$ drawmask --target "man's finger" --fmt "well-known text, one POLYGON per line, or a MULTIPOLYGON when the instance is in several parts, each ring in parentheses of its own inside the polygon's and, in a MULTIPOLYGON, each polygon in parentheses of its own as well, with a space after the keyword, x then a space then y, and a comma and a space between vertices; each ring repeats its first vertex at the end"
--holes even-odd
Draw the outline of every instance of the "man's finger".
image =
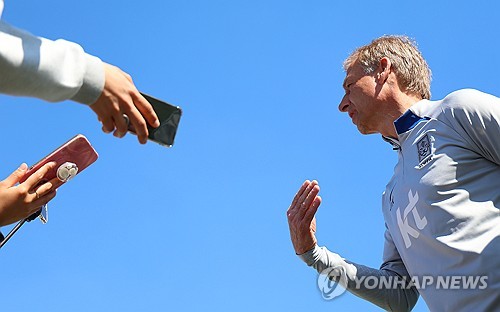
MULTIPOLYGON (((316 196, 313 201, 311 206, 305 211, 304 218, 303 217, 304 222, 309 223, 307 224, 312 224, 313 221, 318 209, 321 204, 322 200, 321 196, 316 196)), ((314 228, 313 232, 315 232, 315 227, 316 225, 314 223, 314 228)))
POLYGON ((307 197, 313 188, 317 185, 317 181, 316 180, 312 180, 306 187, 306 188, 299 198, 296 204, 296 205, 298 208, 303 207, 304 202, 306 201, 307 197))
POLYGON ((292 202, 288 210, 289 211, 295 208, 296 205, 300 197, 303 193, 307 187, 310 183, 309 179, 308 181, 307 179, 302 185, 294 197, 292 202))
POLYGON ((315 200, 320 190, 320 188, 317 184, 312 187, 308 193, 306 198, 305 199, 301 204, 299 209, 297 213, 297 217, 301 219, 304 219, 305 214, 310 210, 312 204, 315 200))
POLYGON ((318 186, 317 184, 313 186, 307 195, 307 196, 304 202, 304 206, 307 208, 309 208, 314 199, 316 198, 320 190, 319 184, 318 186))

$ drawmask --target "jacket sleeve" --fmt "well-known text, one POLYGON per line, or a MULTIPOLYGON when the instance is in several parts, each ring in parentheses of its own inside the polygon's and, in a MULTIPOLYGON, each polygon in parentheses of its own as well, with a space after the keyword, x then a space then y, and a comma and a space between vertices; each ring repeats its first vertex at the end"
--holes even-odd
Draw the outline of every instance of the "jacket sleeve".
POLYGON ((16 28, 0 20, 0 93, 21 96, 35 97, 52 102, 70 100, 89 105, 94 103, 100 95, 104 86, 104 68, 100 59, 86 53, 78 44, 63 40, 53 40, 37 37, 25 31, 16 28))
POLYGON ((415 286, 411 285, 411 279, 393 243, 390 234, 386 231, 385 236, 384 257, 384 261, 380 269, 372 268, 349 261, 342 258, 337 254, 331 252, 325 247, 316 246, 311 250, 299 256, 306 264, 316 269, 319 274, 328 274, 328 278, 338 282, 350 292, 355 295, 374 304, 387 311, 411 311, 417 302, 419 294, 415 286))

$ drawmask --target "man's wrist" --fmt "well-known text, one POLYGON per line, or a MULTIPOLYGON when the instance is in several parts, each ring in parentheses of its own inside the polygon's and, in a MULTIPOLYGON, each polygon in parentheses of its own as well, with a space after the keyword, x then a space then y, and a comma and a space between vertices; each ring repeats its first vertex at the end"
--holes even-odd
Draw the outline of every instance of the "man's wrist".
POLYGON ((301 254, 297 254, 297 256, 309 266, 311 266, 318 260, 320 251, 319 247, 316 243, 312 248, 305 252, 301 254))

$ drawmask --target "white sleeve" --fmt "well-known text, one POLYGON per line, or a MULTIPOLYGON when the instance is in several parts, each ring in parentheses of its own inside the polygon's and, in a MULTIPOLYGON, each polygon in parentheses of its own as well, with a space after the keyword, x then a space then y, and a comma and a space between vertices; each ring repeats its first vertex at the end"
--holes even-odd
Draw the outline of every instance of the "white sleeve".
POLYGON ((53 102, 70 100, 89 105, 94 103, 100 95, 104 86, 104 68, 100 59, 85 53, 82 47, 77 44, 63 40, 53 40, 37 37, 29 33, 11 26, 0 20, 0 79, 0 93, 13 95, 34 97, 53 102))
POLYGON ((443 100, 443 109, 448 122, 472 148, 476 152, 485 158, 500 166, 500 98, 472 89, 464 89, 452 93, 443 100))

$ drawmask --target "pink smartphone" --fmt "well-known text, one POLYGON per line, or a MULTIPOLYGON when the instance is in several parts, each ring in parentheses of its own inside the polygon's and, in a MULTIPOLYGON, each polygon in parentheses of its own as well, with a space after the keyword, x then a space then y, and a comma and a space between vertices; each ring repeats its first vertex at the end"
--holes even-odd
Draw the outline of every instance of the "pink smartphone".
POLYGON ((98 159, 98 154, 84 135, 79 134, 74 137, 65 143, 31 167, 29 168, 27 172, 21 180, 20 183, 24 182, 31 174, 41 168, 45 164, 52 161, 56 162, 56 167, 48 172, 45 176, 43 180, 48 181, 56 177, 65 182, 72 178, 85 169, 98 159))

